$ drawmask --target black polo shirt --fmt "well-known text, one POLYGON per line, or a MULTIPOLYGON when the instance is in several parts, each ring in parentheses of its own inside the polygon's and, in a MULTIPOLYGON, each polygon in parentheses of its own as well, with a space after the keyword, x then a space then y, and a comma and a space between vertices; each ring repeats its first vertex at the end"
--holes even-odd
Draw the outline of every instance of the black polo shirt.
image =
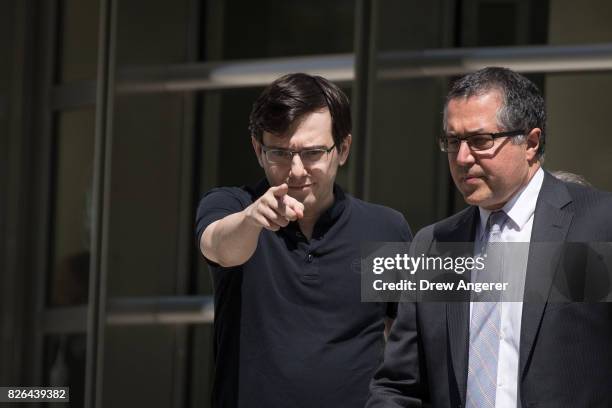
MULTIPOLYGON (((209 261, 214 286, 215 310, 214 330, 215 376, 213 390, 213 407, 318 407, 362 408, 366 402, 369 382, 382 357, 384 342, 384 317, 395 317, 396 304, 362 303, 360 299, 360 243, 364 241, 408 241, 413 236, 402 214, 389 208, 364 202, 344 193, 339 187, 334 186, 335 203, 317 221, 310 241, 303 236, 295 222, 277 232, 262 230, 255 253, 246 263, 238 267, 224 268, 209 261)), ((197 212, 196 227, 197 242, 208 225, 230 214, 241 211, 268 190, 269 184, 263 181, 253 188, 214 188, 202 198, 197 212)))

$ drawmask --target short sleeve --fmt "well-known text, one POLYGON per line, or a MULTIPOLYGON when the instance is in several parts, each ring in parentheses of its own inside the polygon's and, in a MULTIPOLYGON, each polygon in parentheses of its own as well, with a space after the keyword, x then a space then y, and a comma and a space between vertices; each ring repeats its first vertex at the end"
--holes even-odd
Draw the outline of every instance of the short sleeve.
POLYGON ((213 189, 206 193, 202 198, 199 203, 196 215, 195 225, 196 245, 199 248, 201 236, 205 229, 214 222, 234 213, 241 211, 251 204, 252 200, 250 194, 242 188, 232 187, 222 187, 213 189))

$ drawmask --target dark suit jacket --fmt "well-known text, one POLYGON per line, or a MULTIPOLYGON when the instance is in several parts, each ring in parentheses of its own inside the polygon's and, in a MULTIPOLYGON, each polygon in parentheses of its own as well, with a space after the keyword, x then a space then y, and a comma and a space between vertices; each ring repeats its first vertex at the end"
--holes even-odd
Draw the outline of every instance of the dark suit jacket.
MULTIPOLYGON (((549 297, 539 301, 527 301, 523 303, 518 378, 518 397, 522 407, 612 407, 612 303, 552 303, 549 297)), ((371 394, 367 408, 411 407, 428 406, 440 408, 465 406, 468 361, 469 317, 469 302, 439 303, 402 303, 388 339, 384 361, 371 382, 371 394)), ((558 259, 551 259, 551 254, 532 250, 535 242, 612 242, 612 194, 560 181, 546 173, 537 202, 534 218, 526 277, 525 292, 530 290, 550 295, 553 278, 558 268, 558 259)), ((473 242, 478 214, 478 207, 469 207, 459 213, 422 230, 415 237, 413 245, 430 245, 435 242, 473 242)))

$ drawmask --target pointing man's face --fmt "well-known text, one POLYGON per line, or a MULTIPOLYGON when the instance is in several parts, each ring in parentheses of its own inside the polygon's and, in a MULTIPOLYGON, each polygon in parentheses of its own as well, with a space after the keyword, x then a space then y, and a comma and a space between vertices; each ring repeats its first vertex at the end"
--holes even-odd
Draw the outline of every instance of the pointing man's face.
MULTIPOLYGON (((344 164, 348 156, 351 138, 350 134, 344 141, 341 146, 337 146, 328 153, 324 153, 317 161, 312 162, 304 161, 298 153, 293 156, 291 163, 279 164, 271 163, 263 152, 261 144, 254 140, 253 145, 260 164, 264 169, 268 180, 271 185, 288 184, 289 188, 288 194, 304 204, 305 212, 316 211, 333 203, 333 184, 335 180, 338 167, 344 164)), ((268 148, 300 151, 315 148, 323 148, 328 149, 334 145, 332 133, 332 119, 328 109, 310 113, 300 120, 295 127, 290 128, 290 134, 281 136, 273 135, 265 131, 263 135, 263 144, 268 148)))

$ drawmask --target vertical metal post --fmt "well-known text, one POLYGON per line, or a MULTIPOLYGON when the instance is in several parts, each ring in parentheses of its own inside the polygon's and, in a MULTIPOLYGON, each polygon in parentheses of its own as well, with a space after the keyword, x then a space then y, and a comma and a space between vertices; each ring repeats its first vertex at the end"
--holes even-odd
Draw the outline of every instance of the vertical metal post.
POLYGON ((358 198, 369 199, 370 163, 370 153, 371 133, 369 129, 371 121, 371 110, 369 102, 372 95, 372 72, 374 67, 375 47, 375 32, 374 28, 375 22, 375 0, 358 0, 356 4, 355 31, 355 79, 352 90, 353 141, 351 165, 349 169, 349 184, 353 194, 358 198))
MULTIPOLYGON (((179 215, 179 223, 177 245, 177 268, 175 294, 180 295, 187 295, 192 271, 193 239, 193 207, 195 159, 195 138, 200 136, 195 133, 196 123, 196 102, 198 97, 193 91, 182 96, 182 118, 180 166, 179 215)), ((175 325, 173 384, 173 406, 177 408, 186 407, 190 397, 190 380, 191 354, 189 338, 191 327, 184 325, 175 325)), ((200 41, 201 8, 202 6, 200 0, 189 0, 185 39, 186 51, 185 59, 188 63, 197 61, 200 41)))
POLYGON ((109 0, 101 0, 100 5, 99 47, 98 52, 94 164, 92 213, 92 231, 89 286, 89 297, 87 331, 87 343, 85 393, 85 408, 101 408, 103 392, 103 371, 106 304, 106 287, 108 268, 108 249, 111 172, 111 162, 113 126, 115 55, 116 43, 117 1, 109 0))
POLYGON ((0 301, 0 359, 3 363, 0 369, 0 381, 4 384, 14 384, 24 380, 27 374, 26 366, 34 360, 28 356, 32 354, 29 332, 35 332, 35 326, 27 323, 32 315, 29 303, 33 303, 36 298, 30 286, 32 276, 27 276, 31 271, 27 249, 30 238, 26 232, 30 217, 26 209, 32 201, 28 200, 34 190, 30 181, 34 175, 30 161, 32 145, 32 114, 35 110, 32 99, 35 88, 32 82, 34 62, 33 62, 35 35, 31 29, 34 19, 34 8, 31 1, 7 2, 2 3, 3 20, 9 27, 10 55, 5 64, 10 82, 6 96, 6 130, 1 136, 0 148, 4 149, 2 159, 0 218, 0 301))
MULTIPOLYGON (((47 98, 55 82, 57 73, 58 47, 58 18, 61 11, 61 2, 57 0, 52 0, 45 2, 40 2, 38 11, 40 19, 38 23, 40 30, 36 37, 41 39, 40 44, 35 51, 40 59, 37 66, 42 73, 34 79, 37 87, 35 96, 36 102, 36 120, 33 126, 34 135, 32 139, 36 143, 38 152, 35 178, 32 182, 36 205, 32 224, 25 227, 25 231, 32 230, 41 231, 40 236, 36 236, 31 244, 34 249, 30 269, 36 283, 33 315, 41 316, 46 307, 47 291, 49 284, 50 235, 53 201, 52 191, 54 138, 55 130, 55 118, 47 98)), ((29 366, 33 376, 34 383, 42 384, 44 379, 43 367, 44 349, 44 333, 41 329, 40 322, 34 320, 34 325, 32 329, 33 359, 29 366)))

